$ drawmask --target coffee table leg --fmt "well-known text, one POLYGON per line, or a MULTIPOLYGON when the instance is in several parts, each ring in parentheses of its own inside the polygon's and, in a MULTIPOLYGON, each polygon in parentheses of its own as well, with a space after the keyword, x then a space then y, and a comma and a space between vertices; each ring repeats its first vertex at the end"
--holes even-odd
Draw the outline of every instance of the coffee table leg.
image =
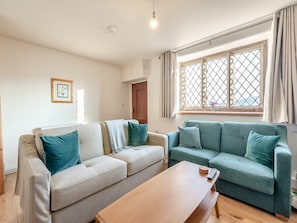
MULTIPOLYGON (((215 208, 215 210, 217 218, 221 217, 220 216, 219 210, 218 201, 216 201, 215 208)), ((212 191, 216 191, 216 185, 214 184, 211 189, 212 191)))
POLYGON ((219 209, 218 202, 216 202, 215 207, 216 217, 219 218, 220 216, 219 209))

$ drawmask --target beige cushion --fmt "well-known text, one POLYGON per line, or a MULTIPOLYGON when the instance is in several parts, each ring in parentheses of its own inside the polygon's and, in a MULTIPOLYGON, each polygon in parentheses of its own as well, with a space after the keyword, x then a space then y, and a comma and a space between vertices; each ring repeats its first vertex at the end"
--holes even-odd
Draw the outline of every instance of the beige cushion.
POLYGON ((81 124, 61 127, 49 128, 38 128, 33 130, 33 134, 35 135, 35 141, 39 156, 44 162, 44 150, 42 142, 40 138, 42 136, 56 136, 66 134, 78 130, 79 137, 80 141, 80 154, 81 162, 104 154, 101 127, 98 123, 90 123, 85 125, 81 124))
POLYGON ((84 125, 78 127, 78 132, 80 139, 80 143, 81 161, 85 161, 92 158, 96 158, 98 156, 104 155, 104 153, 102 135, 101 127, 99 123, 94 123, 90 124, 84 125))
POLYGON ((132 147, 129 149, 124 150, 118 153, 110 155, 113 157, 124 161, 127 163, 128 172, 127 170, 129 176, 138 172, 158 162, 164 158, 164 151, 163 147, 159 146, 147 145, 141 145, 143 146, 132 147))
POLYGON ((127 167, 126 163, 120 160, 104 155, 99 157, 86 161, 81 164, 72 167, 58 173, 52 176, 51 185, 51 210, 54 211, 58 210, 72 204, 109 186, 117 182, 122 180, 127 177, 127 167))

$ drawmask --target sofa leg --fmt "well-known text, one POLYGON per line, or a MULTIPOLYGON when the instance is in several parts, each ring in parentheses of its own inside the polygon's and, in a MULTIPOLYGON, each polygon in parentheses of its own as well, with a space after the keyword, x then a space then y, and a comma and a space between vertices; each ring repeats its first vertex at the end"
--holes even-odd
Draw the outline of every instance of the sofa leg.
POLYGON ((275 216, 279 219, 283 221, 288 221, 289 219, 289 218, 277 213, 275 213, 275 216))

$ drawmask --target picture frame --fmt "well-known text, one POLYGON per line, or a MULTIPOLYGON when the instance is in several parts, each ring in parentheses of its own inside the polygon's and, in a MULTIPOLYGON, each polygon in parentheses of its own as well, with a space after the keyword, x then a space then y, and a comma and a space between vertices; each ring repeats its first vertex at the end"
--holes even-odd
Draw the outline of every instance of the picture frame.
POLYGON ((71 80, 67 80, 55 78, 51 78, 51 99, 52 103, 73 103, 73 81, 71 80))

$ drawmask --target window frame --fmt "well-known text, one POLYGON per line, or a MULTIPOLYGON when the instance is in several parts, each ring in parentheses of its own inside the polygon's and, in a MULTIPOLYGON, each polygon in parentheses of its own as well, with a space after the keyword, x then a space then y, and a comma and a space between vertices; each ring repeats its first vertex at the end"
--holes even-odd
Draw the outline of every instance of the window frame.
POLYGON ((179 72, 180 78, 179 91, 180 89, 179 98, 180 102, 179 111, 180 114, 185 113, 199 113, 206 114, 210 113, 235 114, 261 115, 262 115, 263 111, 264 96, 265 86, 265 80, 267 65, 267 40, 263 40, 255 43, 244 45, 239 47, 233 48, 220 52, 213 54, 206 55, 199 58, 193 60, 185 61, 179 63, 179 72), (206 82, 206 79, 203 79, 203 71, 201 73, 200 82, 201 96, 200 101, 201 106, 187 107, 182 105, 183 91, 182 87, 183 79, 182 71, 183 67, 188 66, 195 64, 201 64, 201 69, 203 70, 203 66, 205 66, 206 61, 213 60, 217 58, 221 58, 224 57, 227 59, 227 92, 226 107, 211 107, 210 105, 204 106, 203 101, 207 97, 203 95, 203 82, 206 82), (261 54, 260 61, 260 101, 259 106, 254 106, 232 107, 230 103, 230 81, 231 77, 230 75, 231 71, 230 66, 230 61, 231 55, 233 55, 250 51, 254 50, 259 49, 261 54))

